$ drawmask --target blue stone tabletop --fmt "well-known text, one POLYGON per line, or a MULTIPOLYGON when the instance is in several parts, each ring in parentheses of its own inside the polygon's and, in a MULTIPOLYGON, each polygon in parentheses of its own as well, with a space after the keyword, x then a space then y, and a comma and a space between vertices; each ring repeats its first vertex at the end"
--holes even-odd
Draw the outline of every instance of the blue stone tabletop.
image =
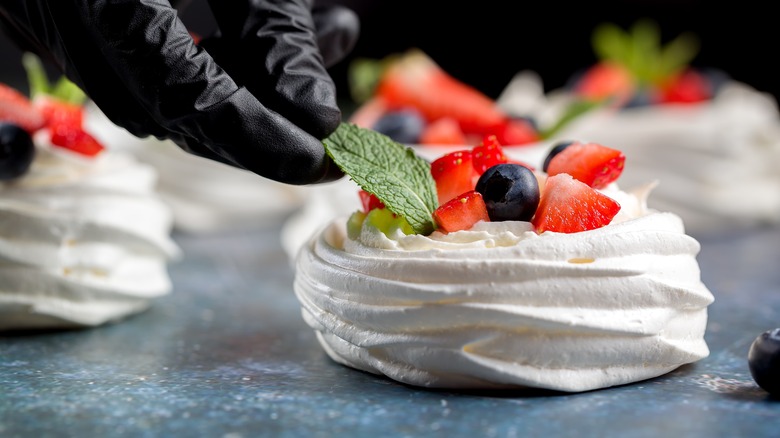
POLYGON ((0 335, 0 437, 281 437, 411 437, 418 436, 481 437, 615 436, 626 437, 780 437, 780 402, 755 385, 746 363, 749 345, 761 332, 780 326, 780 228, 754 228, 726 233, 694 235, 703 245, 699 258, 703 279, 716 298, 710 308, 706 338, 711 356, 658 378, 624 386, 574 394, 539 391, 443 391, 412 387, 336 364, 328 358, 303 320, 292 287, 294 273, 279 241, 281 222, 251 231, 205 235, 173 234, 185 256, 168 267, 175 288, 171 294, 154 302, 148 311, 109 326, 71 331, 7 333, 0 335))

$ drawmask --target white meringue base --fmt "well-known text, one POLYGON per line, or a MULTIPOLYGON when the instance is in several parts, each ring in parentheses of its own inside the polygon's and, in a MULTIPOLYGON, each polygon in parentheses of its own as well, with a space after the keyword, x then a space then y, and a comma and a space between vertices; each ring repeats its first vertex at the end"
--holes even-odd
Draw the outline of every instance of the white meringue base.
POLYGON ((372 237, 371 247, 346 237, 345 218, 336 220, 317 233, 299 252, 294 286, 306 323, 313 328, 326 353, 339 363, 413 385, 442 388, 499 388, 528 387, 577 392, 636 382, 661 375, 710 354, 704 339, 708 307, 714 297, 701 282, 696 256, 700 248, 698 242, 685 234, 679 217, 669 213, 652 213, 595 230, 572 234, 546 233, 538 235, 525 222, 496 222, 476 224, 472 230, 427 236, 372 237))

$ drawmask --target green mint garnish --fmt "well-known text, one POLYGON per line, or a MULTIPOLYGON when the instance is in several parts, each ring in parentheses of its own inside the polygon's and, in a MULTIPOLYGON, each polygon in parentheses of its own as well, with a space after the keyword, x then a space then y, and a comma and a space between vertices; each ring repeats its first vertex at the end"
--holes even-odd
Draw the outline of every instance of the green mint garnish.
POLYGON ((342 123, 335 132, 323 141, 327 153, 339 168, 343 171, 361 188, 377 196, 391 212, 404 217, 416 234, 429 234, 436 228, 432 215, 437 206, 436 185, 431 175, 429 163, 416 155, 411 148, 398 143, 383 134, 348 123, 342 123))
POLYGON ((662 44, 659 27, 655 22, 646 19, 637 21, 627 32, 613 24, 602 24, 594 30, 592 38, 593 49, 599 59, 615 62, 624 65, 641 82, 649 84, 656 84, 685 68, 695 57, 699 50, 699 41, 693 33, 682 33, 674 39, 666 44, 662 44))
POLYGON ((77 105, 83 105, 86 100, 86 95, 79 87, 64 76, 61 76, 56 83, 51 84, 41 61, 38 56, 30 52, 25 52, 22 56, 22 63, 26 71, 29 85, 31 98, 41 95, 52 97, 58 100, 77 105))

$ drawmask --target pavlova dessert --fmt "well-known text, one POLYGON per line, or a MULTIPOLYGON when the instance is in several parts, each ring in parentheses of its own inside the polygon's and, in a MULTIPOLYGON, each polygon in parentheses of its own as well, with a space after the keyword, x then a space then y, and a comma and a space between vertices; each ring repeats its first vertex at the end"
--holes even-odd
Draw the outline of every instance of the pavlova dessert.
POLYGON ((682 217, 690 231, 704 231, 760 224, 780 224, 780 173, 776 170, 780 164, 780 113, 774 97, 730 78, 722 71, 693 67, 691 62, 697 54, 698 42, 691 34, 683 34, 665 44, 661 44, 658 28, 651 22, 640 21, 627 32, 611 24, 600 27, 594 32, 593 45, 599 61, 574 77, 566 88, 543 94, 541 80, 534 86, 534 76, 527 73, 518 76, 497 100, 506 112, 530 116, 542 124, 555 119, 575 102, 597 103, 596 108, 571 121, 556 134, 556 140, 581 139, 604 144, 617 144, 631 158, 630 171, 624 176, 623 183, 633 185, 655 178, 661 182, 650 202, 655 209, 673 211, 682 217))
POLYGON ((574 393, 649 379, 706 357, 709 351, 704 339, 708 307, 714 297, 700 279, 697 241, 685 233, 682 220, 676 214, 648 209, 645 202, 653 183, 626 193, 616 183, 624 168, 624 153, 599 144, 574 142, 551 149, 541 168, 507 158, 495 136, 487 136, 474 147, 448 153, 429 164, 407 148, 378 133, 346 123, 324 142, 328 153, 358 186, 363 208, 340 216, 319 230, 298 253, 294 286, 305 322, 315 330, 321 346, 335 362, 413 385, 444 388, 543 388, 574 393))
POLYGON ((12 88, 0 83, 0 330, 97 326, 145 310, 153 299, 171 292, 171 284, 166 264, 180 253, 169 235, 172 224, 171 212, 154 192, 156 173, 150 166, 141 164, 129 156, 105 149, 83 126, 82 92, 65 79, 50 87, 35 59, 27 56, 26 66, 37 66, 31 73, 32 101, 12 88))

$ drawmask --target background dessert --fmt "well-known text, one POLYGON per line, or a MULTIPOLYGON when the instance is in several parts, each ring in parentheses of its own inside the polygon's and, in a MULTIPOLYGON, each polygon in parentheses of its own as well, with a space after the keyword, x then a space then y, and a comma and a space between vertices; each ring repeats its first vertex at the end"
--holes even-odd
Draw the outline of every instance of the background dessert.
POLYGON ((780 115, 775 97, 732 79, 724 71, 692 67, 690 63, 697 53, 696 40, 689 34, 683 34, 661 46, 658 28, 651 22, 641 21, 625 31, 613 25, 604 25, 594 31, 593 42, 600 61, 571 79, 569 86, 544 94, 540 76, 527 72, 516 76, 497 101, 507 112, 532 116, 542 121, 552 117, 576 101, 600 101, 601 105, 571 121, 555 135, 558 140, 579 139, 608 144, 620 144, 631 160, 623 183, 636 184, 653 178, 661 181, 651 201, 651 206, 679 214, 691 231, 716 230, 731 226, 749 226, 780 223, 780 175, 775 170, 780 162, 780 115), (642 47, 640 54, 632 52, 630 47, 642 47))
POLYGON ((169 140, 162 141, 152 137, 140 139, 114 124, 97 108, 90 105, 85 123, 108 147, 134 155, 139 160, 155 168, 159 176, 156 190, 173 211, 176 230, 192 233, 208 233, 244 230, 264 226, 279 220, 302 205, 304 189, 298 186, 287 185, 261 177, 251 172, 197 156, 186 152, 169 140))
POLYGON ((0 123, 0 140, 2 144, 0 195, 0 330, 80 327, 95 326, 118 320, 147 308, 153 299, 169 293, 172 288, 166 265, 178 256, 179 249, 169 236, 172 224, 171 212, 154 191, 157 176, 154 169, 125 154, 105 149, 81 125, 81 105, 60 101, 56 88, 51 96, 39 94, 32 101, 0 83, 0 105, 4 110, 0 123))

